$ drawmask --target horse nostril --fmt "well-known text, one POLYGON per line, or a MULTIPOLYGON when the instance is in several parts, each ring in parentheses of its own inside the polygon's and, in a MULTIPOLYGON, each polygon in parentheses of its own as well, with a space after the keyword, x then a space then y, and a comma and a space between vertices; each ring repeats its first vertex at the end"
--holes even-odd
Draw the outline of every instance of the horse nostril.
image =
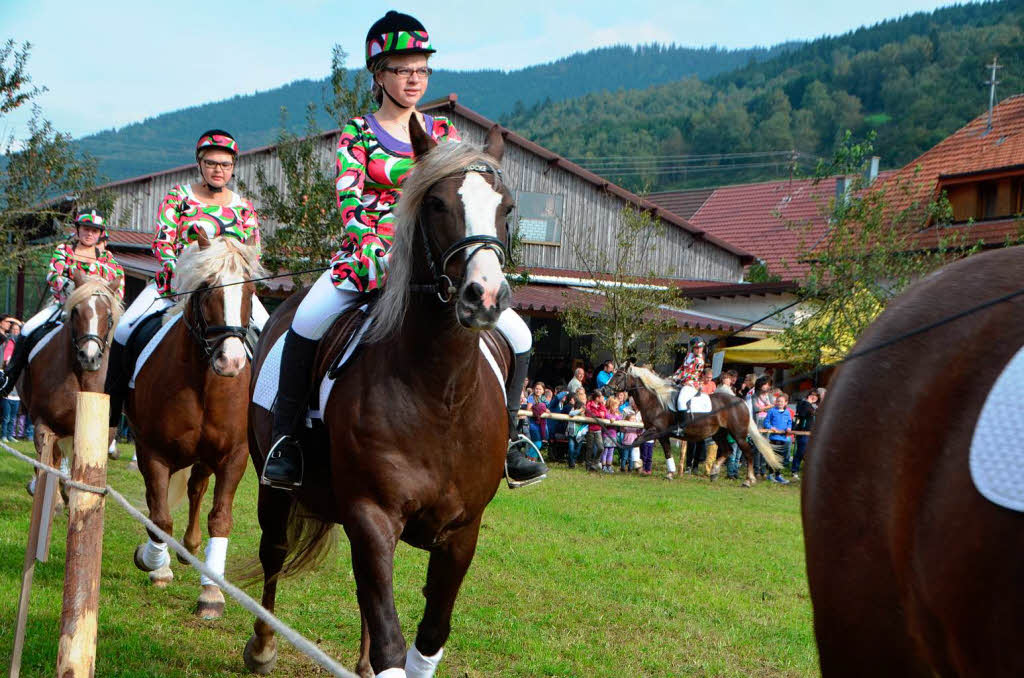
POLYGON ((463 300, 465 303, 478 304, 482 299, 484 292, 483 286, 478 283, 474 282, 467 285, 463 293, 463 300))

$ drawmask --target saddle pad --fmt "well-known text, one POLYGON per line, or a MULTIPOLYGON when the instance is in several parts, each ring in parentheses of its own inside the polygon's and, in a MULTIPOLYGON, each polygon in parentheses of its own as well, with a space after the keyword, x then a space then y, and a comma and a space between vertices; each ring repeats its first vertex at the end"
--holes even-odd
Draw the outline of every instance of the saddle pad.
POLYGON ((135 387, 135 380, 148 359, 152 354, 172 327, 181 319, 181 314, 176 314, 160 328, 160 329, 149 341, 140 354, 135 366, 129 385, 130 389, 135 387))
POLYGON ((40 338, 36 344, 34 345, 29 354, 29 360, 30 364, 35 357, 64 326, 60 323, 59 323, 40 338))
POLYGON ((691 413, 707 413, 712 411, 712 403, 709 395, 703 393, 699 393, 690 400, 689 409, 691 413))
POLYGON ((1016 511, 1024 511, 1024 408, 1021 404, 1024 399, 1024 347, 1022 347, 1009 362, 996 381, 986 399, 973 434, 969 457, 969 465, 972 479, 979 492, 991 502, 1016 511))

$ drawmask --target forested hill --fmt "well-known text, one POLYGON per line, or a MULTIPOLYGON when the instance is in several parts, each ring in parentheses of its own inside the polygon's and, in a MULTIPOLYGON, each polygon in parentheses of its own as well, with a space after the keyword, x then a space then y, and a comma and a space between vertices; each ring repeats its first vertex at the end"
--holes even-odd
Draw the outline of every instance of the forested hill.
MULTIPOLYGON (((655 45, 606 47, 576 54, 554 62, 507 72, 496 70, 460 71, 435 71, 425 100, 457 92, 462 103, 493 119, 546 100, 556 101, 594 91, 642 87, 674 81, 685 76, 706 78, 781 55, 801 43, 789 43, 773 47, 732 50, 655 45)), ((191 145, 198 134, 211 127, 224 127, 236 135, 244 149, 273 143, 281 127, 281 107, 289 108, 289 128, 294 132, 302 131, 307 102, 322 105, 326 80, 300 80, 275 89, 171 112, 116 130, 105 131, 79 140, 80 147, 101 159, 101 171, 112 180, 138 175, 188 163, 192 158, 191 145)), ((324 129, 336 126, 322 112, 317 121, 324 129)), ((330 54, 324 53, 325 64, 329 62, 330 54)))
POLYGON ((793 149, 806 153, 796 169, 806 171, 816 156, 829 157, 844 129, 862 136, 873 130, 877 135, 875 147, 885 167, 900 167, 988 108, 988 65, 996 55, 1001 65, 997 99, 1024 92, 1024 4, 1020 0, 956 6, 892 20, 840 36, 820 39, 761 63, 748 65, 705 81, 694 78, 642 90, 592 93, 576 99, 546 103, 502 118, 502 122, 527 137, 631 188, 658 190, 687 186, 733 183, 790 173, 789 154, 768 154, 793 149))

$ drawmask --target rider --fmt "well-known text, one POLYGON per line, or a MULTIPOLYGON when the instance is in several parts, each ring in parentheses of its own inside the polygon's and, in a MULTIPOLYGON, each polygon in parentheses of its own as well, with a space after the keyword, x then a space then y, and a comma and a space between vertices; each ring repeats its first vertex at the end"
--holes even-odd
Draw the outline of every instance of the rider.
MULTIPOLYGON (((459 133, 447 119, 418 113, 414 108, 424 94, 431 71, 426 62, 434 51, 424 26, 412 16, 391 11, 371 26, 366 38, 366 66, 373 78, 373 93, 379 107, 375 113, 349 119, 342 131, 337 150, 337 203, 345 222, 342 249, 333 256, 330 269, 319 278, 297 309, 284 342, 280 379, 274 414, 272 444, 262 476, 262 482, 287 488, 302 485, 302 450, 293 434, 307 406, 316 346, 338 316, 362 301, 365 294, 384 285, 394 231, 394 206, 401 193, 401 185, 414 163, 408 128, 413 114, 434 140, 460 141, 459 133)), ((510 443, 507 458, 509 475, 516 483, 537 480, 546 473, 546 465, 528 460, 524 453, 525 442, 515 430, 521 385, 526 376, 532 339, 528 326, 509 308, 500 316, 497 327, 508 340, 517 356, 507 391, 510 443)))
MULTIPOLYGON (((157 230, 151 247, 162 268, 126 310, 117 326, 112 344, 105 390, 110 396, 110 426, 119 426, 124 397, 128 390, 129 374, 123 358, 124 348, 134 329, 145 318, 174 304, 174 275, 178 256, 186 246, 198 240, 201 230, 209 237, 224 236, 260 246, 260 232, 257 214, 251 202, 226 187, 231 178, 238 153, 238 144, 229 133, 219 129, 212 129, 201 134, 196 144, 196 160, 201 179, 198 184, 183 184, 174 186, 161 202, 157 217, 157 230)), ((252 296, 251 322, 259 330, 269 316, 258 298, 252 296)))
POLYGON ((689 343, 689 351, 682 364, 672 376, 673 381, 680 383, 681 387, 677 398, 677 428, 680 432, 687 426, 690 413, 689 409, 691 400, 699 391, 699 384, 705 363, 704 353, 705 343, 700 337, 693 337, 689 343))
POLYGON ((106 232, 105 219, 97 209, 79 210, 75 218, 75 235, 68 241, 58 244, 53 251, 48 267, 46 279, 51 295, 49 303, 25 323, 6 371, 0 371, 0 398, 7 397, 28 361, 28 337, 43 324, 57 318, 65 301, 74 289, 73 278, 77 270, 83 274, 97 276, 109 282, 116 282, 119 295, 124 298, 124 273, 122 268, 108 251, 99 247, 99 242, 106 232))

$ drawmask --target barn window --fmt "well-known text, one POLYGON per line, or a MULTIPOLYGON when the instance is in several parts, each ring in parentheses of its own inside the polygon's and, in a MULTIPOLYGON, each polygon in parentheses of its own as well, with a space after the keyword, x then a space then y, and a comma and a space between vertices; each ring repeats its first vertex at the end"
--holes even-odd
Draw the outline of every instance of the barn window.
POLYGON ((563 196, 551 194, 518 191, 516 200, 518 217, 517 228, 521 242, 527 243, 557 245, 561 245, 561 221, 563 213, 563 196))

